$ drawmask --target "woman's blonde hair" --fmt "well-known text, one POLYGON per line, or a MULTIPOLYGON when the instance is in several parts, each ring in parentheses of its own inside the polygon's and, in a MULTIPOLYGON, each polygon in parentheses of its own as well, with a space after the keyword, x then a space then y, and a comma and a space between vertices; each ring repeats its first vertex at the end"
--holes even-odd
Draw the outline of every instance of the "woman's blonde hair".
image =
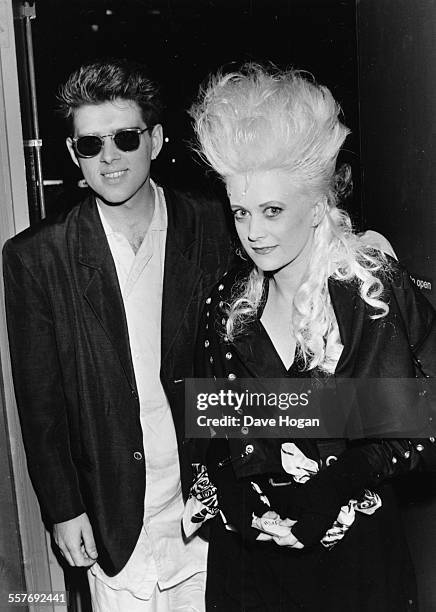
MULTIPOLYGON (((361 298, 373 309, 372 318, 384 317, 390 308, 383 300, 383 284, 379 277, 381 272, 388 269, 388 262, 383 254, 366 246, 354 232, 348 214, 337 207, 338 200, 351 182, 349 168, 336 173, 336 162, 339 151, 349 131, 339 120, 340 108, 327 88, 317 84, 310 75, 296 70, 282 71, 264 68, 256 64, 247 64, 238 72, 214 76, 201 91, 199 101, 191 110, 198 142, 197 151, 224 180, 233 175, 279 170, 287 174, 293 184, 306 188, 317 198, 324 198, 327 203, 326 213, 314 233, 313 248, 309 265, 293 300, 292 324, 298 352, 307 370, 317 367, 333 373, 342 350, 339 332, 328 289, 328 279, 356 282, 361 298)), ((248 321, 255 317, 261 301, 264 275, 255 267, 244 282, 236 287, 228 309, 226 333, 230 340, 241 332, 248 321)))

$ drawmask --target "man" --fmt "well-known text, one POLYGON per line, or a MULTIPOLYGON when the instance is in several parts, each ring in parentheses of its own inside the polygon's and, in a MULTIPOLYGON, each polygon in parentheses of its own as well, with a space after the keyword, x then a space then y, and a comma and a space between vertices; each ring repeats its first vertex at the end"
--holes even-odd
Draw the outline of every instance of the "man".
POLYGON ((190 376, 198 316, 211 288, 226 269, 229 246, 220 204, 205 203, 163 189, 150 180, 150 166, 162 147, 161 105, 155 85, 149 80, 140 66, 121 61, 85 65, 70 76, 60 93, 62 109, 72 128, 66 143, 73 162, 79 166, 92 193, 69 212, 27 230, 9 241, 4 247, 4 272, 9 335, 16 392, 29 470, 45 519, 52 524, 55 540, 69 565, 87 567, 94 609, 100 611, 203 610, 206 546, 201 539, 183 540, 180 522, 183 509, 181 479, 187 491, 191 474, 183 451, 184 423, 184 378, 190 376))

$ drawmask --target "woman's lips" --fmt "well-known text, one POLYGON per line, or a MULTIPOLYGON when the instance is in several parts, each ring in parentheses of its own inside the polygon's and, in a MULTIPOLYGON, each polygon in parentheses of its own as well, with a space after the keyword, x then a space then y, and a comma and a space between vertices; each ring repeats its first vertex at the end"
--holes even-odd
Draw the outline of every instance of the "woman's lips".
POLYGON ((270 253, 275 249, 277 245, 273 245, 275 246, 261 247, 251 247, 252 250, 257 254, 262 255, 266 255, 270 253))

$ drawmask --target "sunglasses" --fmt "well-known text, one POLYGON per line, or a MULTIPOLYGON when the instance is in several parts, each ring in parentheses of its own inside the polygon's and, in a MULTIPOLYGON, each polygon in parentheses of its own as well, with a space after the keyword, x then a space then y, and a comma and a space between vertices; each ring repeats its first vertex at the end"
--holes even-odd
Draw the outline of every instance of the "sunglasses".
POLYGON ((81 158, 91 158, 97 156, 101 151, 104 145, 104 138, 111 138, 118 149, 124 152, 129 152, 137 150, 140 145, 140 138, 143 133, 147 131, 152 130, 154 126, 142 129, 140 128, 124 128, 117 130, 113 133, 101 136, 92 134, 77 137, 72 139, 73 147, 77 156, 81 158))

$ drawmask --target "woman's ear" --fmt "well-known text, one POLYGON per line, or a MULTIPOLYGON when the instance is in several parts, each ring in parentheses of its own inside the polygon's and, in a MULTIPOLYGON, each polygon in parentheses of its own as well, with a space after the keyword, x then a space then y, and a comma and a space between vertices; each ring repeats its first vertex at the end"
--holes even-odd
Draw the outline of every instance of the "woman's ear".
POLYGON ((327 209, 327 199, 325 198, 314 204, 312 212, 313 212, 313 222, 312 226, 316 228, 320 224, 323 219, 327 209))

